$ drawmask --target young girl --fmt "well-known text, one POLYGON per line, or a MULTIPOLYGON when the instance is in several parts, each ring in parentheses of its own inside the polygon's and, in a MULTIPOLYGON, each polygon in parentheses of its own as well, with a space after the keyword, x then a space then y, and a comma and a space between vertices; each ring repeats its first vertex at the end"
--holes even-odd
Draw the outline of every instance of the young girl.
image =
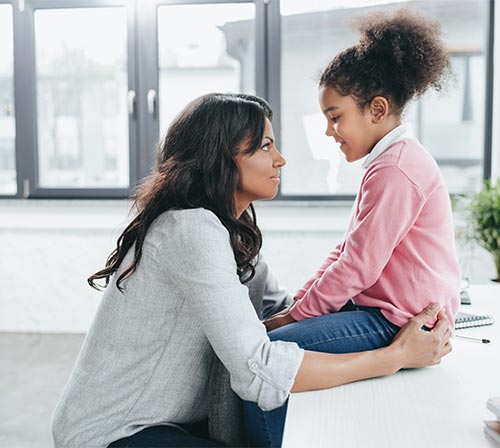
POLYGON ((93 287, 101 279, 106 290, 71 375, 53 416, 53 434, 55 447, 88 448, 123 447, 220 446, 221 442, 208 434, 207 427, 215 425, 209 417, 214 404, 210 390, 210 377, 219 359, 229 373, 232 388, 241 397, 267 410, 282 406, 290 392, 324 388, 364 378, 389 374, 400 369, 436 364, 449 350, 449 326, 443 317, 430 334, 418 330, 440 307, 429 307, 402 330, 390 347, 362 354, 341 355, 308 352, 289 342, 271 342, 259 317, 283 309, 287 295, 279 292, 260 259, 261 234, 256 223, 252 201, 276 196, 280 170, 285 163, 275 145, 269 105, 260 99, 249 95, 208 94, 191 102, 173 122, 161 147, 156 168, 140 187, 135 202, 136 215, 120 237, 104 268, 88 279, 93 287), (260 296, 251 301, 248 291, 255 293, 260 296))
MULTIPOLYGON (((438 24, 404 8, 393 15, 377 13, 365 16, 359 23, 361 37, 358 43, 337 55, 322 72, 319 85, 319 100, 321 109, 327 120, 326 135, 335 139, 349 163, 365 158, 363 165, 365 171, 353 209, 345 238, 329 255, 316 273, 296 294, 294 304, 265 322, 271 340, 294 341, 303 349, 334 353, 349 353, 375 349, 390 344, 399 329, 429 303, 436 301, 443 306, 449 321, 453 322, 459 303, 460 270, 455 248, 451 205, 448 192, 437 164, 401 121, 403 110, 410 100, 420 96, 430 87, 438 89, 449 72, 450 64, 438 24)), ((254 446, 280 446, 286 413, 286 405, 271 412, 263 412, 251 403, 244 403, 245 416, 249 439, 254 446)), ((431 319, 426 325, 430 329, 436 322, 431 319)))
POLYGON ((366 171, 362 179, 345 238, 330 254, 313 277, 296 293, 294 305, 284 313, 267 322, 268 329, 338 311, 351 299, 355 305, 378 308, 387 320, 399 328, 434 299, 444 306, 449 319, 453 322, 459 303, 460 270, 455 248, 451 205, 448 192, 437 164, 401 121, 402 112, 410 100, 421 95, 431 86, 439 90, 450 65, 444 44, 441 40, 439 25, 407 10, 400 10, 392 16, 377 14, 367 16, 360 21, 361 37, 359 43, 337 55, 324 70, 320 78, 319 99, 321 109, 327 120, 326 135, 335 139, 349 163, 364 158, 363 167, 366 171))

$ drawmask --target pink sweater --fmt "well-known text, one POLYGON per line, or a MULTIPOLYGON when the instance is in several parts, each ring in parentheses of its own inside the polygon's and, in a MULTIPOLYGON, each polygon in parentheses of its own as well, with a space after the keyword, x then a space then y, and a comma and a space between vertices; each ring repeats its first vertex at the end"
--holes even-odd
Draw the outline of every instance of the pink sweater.
POLYGON ((402 326, 431 302, 439 302, 444 306, 449 319, 453 322, 459 303, 460 270, 455 247, 451 206, 448 192, 437 164, 416 139, 406 139, 393 144, 370 164, 362 180, 349 223, 345 238, 330 254, 316 273, 295 296, 298 302, 291 312, 291 316, 297 321, 337 311, 351 298, 358 305, 380 308, 385 317, 397 326, 402 326))

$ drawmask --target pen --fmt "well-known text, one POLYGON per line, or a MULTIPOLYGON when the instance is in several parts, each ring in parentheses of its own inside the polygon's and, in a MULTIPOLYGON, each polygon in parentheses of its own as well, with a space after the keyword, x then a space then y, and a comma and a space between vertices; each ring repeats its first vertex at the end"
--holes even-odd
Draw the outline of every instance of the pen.
POLYGON ((459 335, 455 335, 455 337, 465 339, 470 340, 487 344, 491 342, 489 339, 479 338, 472 337, 468 336, 459 335))

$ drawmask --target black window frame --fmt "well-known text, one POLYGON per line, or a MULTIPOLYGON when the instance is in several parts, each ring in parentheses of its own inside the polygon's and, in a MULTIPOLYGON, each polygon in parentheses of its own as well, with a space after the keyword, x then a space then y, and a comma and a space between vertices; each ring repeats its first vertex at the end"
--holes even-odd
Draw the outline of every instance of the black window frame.
MULTIPOLYGON (((273 124, 278 146, 281 139, 281 88, 281 25, 280 0, 150 0, 146 1, 112 0, 0 0, 0 4, 11 4, 13 17, 14 67, 15 153, 17 185, 17 193, 13 195, 0 195, 0 199, 42 198, 59 199, 110 199, 127 198, 132 194, 137 183, 148 174, 154 161, 154 150, 163 130, 159 130, 157 99, 152 106, 147 100, 149 91, 158 92, 157 7, 165 5, 183 5, 235 3, 253 3, 256 9, 255 24, 255 86, 257 95, 266 98, 273 107, 275 118, 273 124), (34 32, 34 12, 38 9, 98 8, 111 6, 122 6, 127 8, 128 41, 127 45, 128 67, 128 89, 131 96, 129 119, 129 188, 42 188, 38 187, 36 100, 36 72, 34 32)), ((493 113, 495 0, 485 0, 487 4, 487 20, 485 58, 486 70, 483 178, 491 179, 492 165, 493 113)), ((283 195, 280 188, 276 199, 287 201, 351 201, 355 195, 283 195)))

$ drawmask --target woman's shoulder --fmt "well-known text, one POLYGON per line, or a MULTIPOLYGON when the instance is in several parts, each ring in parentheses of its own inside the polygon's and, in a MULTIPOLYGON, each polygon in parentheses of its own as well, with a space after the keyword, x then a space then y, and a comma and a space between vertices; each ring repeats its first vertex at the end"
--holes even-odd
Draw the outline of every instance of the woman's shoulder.
POLYGON ((181 266, 189 266, 191 270, 195 270, 197 266, 231 265, 230 269, 236 271, 234 264, 234 255, 232 249, 228 230, 222 224, 218 217, 213 212, 199 207, 198 209, 169 210, 163 213, 158 217, 150 228, 146 238, 148 245, 154 247, 154 262, 165 268, 176 270, 181 266))
POLYGON ((222 224, 217 216, 210 210, 203 208, 194 208, 192 209, 175 209, 167 210, 157 217, 153 225, 162 227, 166 226, 171 227, 178 227, 187 228, 191 227, 196 228, 200 225, 215 225, 222 226, 222 224))
POLYGON ((210 240, 217 236, 227 238, 228 232, 219 219, 212 211, 202 208, 196 208, 194 209, 174 209, 166 211, 159 216, 152 225, 150 230, 151 236, 157 235, 161 237, 167 236, 170 241, 178 241, 185 244, 187 240, 210 240))

